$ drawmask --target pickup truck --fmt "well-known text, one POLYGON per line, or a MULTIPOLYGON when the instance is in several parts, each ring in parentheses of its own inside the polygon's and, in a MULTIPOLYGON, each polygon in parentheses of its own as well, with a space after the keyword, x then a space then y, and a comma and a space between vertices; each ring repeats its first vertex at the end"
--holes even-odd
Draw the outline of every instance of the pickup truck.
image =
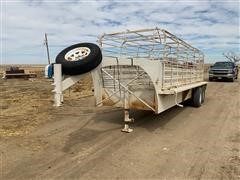
POLYGON ((214 65, 210 66, 209 73, 209 81, 213 81, 215 79, 227 79, 231 81, 231 82, 235 82, 233 81, 238 78, 238 66, 234 63, 229 61, 225 61, 223 62, 216 62, 214 65))

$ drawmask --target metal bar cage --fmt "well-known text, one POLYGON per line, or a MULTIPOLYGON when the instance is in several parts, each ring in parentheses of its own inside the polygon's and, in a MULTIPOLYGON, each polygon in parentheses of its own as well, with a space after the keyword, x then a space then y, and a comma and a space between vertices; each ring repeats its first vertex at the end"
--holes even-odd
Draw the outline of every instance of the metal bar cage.
POLYGON ((124 58, 146 58, 152 60, 179 61, 182 61, 195 63, 199 63, 203 62, 204 57, 203 53, 199 50, 193 47, 184 41, 167 31, 163 29, 157 28, 151 29, 144 29, 132 31, 129 30, 122 32, 108 34, 104 34, 99 37, 99 43, 102 49, 103 54, 105 57, 124 58))
POLYGON ((152 29, 142 29, 133 31, 127 30, 127 31, 108 34, 104 34, 98 38, 99 43, 104 57, 111 57, 121 61, 123 58, 135 60, 159 60, 163 64, 162 85, 162 89, 168 89, 173 87, 177 87, 191 83, 201 81, 203 80, 203 74, 204 54, 199 50, 193 47, 184 41, 167 31, 156 27, 152 29))

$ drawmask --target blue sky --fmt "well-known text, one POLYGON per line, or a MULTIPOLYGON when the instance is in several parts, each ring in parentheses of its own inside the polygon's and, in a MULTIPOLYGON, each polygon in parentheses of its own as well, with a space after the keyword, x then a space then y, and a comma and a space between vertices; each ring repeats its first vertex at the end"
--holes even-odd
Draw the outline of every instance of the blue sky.
POLYGON ((238 0, 226 1, 208 1, 204 0, 200 1, 163 1, 159 0, 149 1, 139 1, 135 0, 125 1, 80 1, 28 0, 1 0, 1 64, 46 64, 47 60, 46 49, 43 45, 44 33, 48 33, 51 61, 54 62, 57 54, 64 48, 75 43, 84 42, 91 42, 96 43, 97 37, 103 33, 107 33, 129 29, 150 28, 158 27, 163 28, 178 36, 192 45, 203 51, 205 55, 205 62, 212 62, 225 59, 221 53, 231 51, 238 53, 240 52, 240 19, 239 14, 240 4, 238 0))

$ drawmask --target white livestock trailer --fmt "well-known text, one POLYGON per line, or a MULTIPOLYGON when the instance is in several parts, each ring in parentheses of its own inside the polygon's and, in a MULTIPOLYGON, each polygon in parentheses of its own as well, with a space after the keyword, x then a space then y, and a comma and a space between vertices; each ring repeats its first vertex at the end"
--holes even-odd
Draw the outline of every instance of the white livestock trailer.
MULTIPOLYGON (((94 94, 96 98, 96 105, 100 106, 104 105, 120 107, 124 108, 124 120, 125 124, 122 131, 127 132, 133 131, 129 127, 129 123, 133 121, 129 116, 129 110, 133 109, 150 110, 158 114, 176 105, 183 107, 180 103, 188 99, 192 99, 194 107, 199 107, 204 101, 207 82, 204 82, 204 57, 203 53, 164 29, 156 28, 151 29, 145 29, 105 34, 99 37, 98 42, 102 52, 103 56, 101 64, 96 68, 91 71, 94 88, 94 94)), ((69 76, 62 80, 61 65, 55 64, 54 70, 55 92, 55 105, 59 106, 63 100, 62 91, 68 88, 80 79, 82 75, 69 76)))

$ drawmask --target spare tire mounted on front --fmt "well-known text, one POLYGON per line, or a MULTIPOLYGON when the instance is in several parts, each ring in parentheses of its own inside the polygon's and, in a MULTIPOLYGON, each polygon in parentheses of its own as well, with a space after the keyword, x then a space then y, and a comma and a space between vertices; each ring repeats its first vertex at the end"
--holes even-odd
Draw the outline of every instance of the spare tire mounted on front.
POLYGON ((96 44, 90 43, 80 43, 71 46, 63 50, 57 55, 56 59, 56 63, 58 64, 62 64, 62 68, 63 74, 70 75, 78 75, 86 73, 92 70, 98 66, 101 63, 102 59, 102 54, 100 49, 96 44))

